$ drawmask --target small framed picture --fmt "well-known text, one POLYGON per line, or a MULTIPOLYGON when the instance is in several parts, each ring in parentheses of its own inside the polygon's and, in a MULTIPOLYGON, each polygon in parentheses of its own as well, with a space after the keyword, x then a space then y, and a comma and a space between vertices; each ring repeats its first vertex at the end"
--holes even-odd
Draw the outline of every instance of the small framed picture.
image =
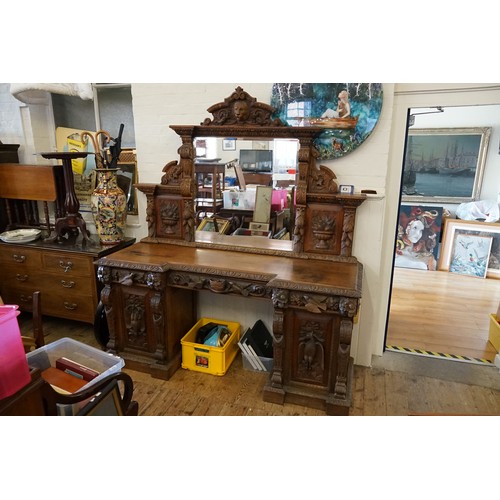
POLYGON ((224 138, 222 142, 222 149, 225 151, 232 151, 236 150, 236 139, 234 138, 224 138))
POLYGON ((340 193, 343 194, 353 194, 354 192, 354 186, 352 185, 340 185, 340 193))
POLYGON ((254 222, 250 222, 249 225, 249 229, 253 231, 269 231, 269 224, 267 223, 254 222))
POLYGON ((198 227, 197 226, 197 231, 216 232, 223 234, 229 229, 230 224, 229 220, 222 219, 209 217, 205 217, 200 223, 198 227))

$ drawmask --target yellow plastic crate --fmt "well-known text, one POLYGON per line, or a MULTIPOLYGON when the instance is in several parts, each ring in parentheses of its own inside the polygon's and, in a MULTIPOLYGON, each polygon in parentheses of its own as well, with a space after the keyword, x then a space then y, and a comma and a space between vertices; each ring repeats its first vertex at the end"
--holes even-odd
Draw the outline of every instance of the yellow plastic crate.
POLYGON ((181 340, 182 352, 182 368, 214 375, 222 376, 226 373, 239 351, 237 343, 240 338, 241 328, 239 323, 207 318, 202 318, 197 322, 181 340), (196 343, 196 335, 199 328, 211 322, 227 326, 231 333, 229 338, 223 347, 214 347, 196 343))
POLYGON ((490 314, 490 320, 489 339, 490 343, 494 346, 497 352, 500 352, 500 326, 497 315, 493 314, 490 314))

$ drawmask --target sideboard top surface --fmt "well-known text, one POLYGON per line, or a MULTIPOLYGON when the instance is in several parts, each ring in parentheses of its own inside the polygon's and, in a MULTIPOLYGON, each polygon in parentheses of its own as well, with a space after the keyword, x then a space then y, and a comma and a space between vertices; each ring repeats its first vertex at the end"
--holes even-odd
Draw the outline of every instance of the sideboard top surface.
POLYGON ((314 291, 332 294, 339 294, 357 298, 361 297, 361 287, 362 265, 354 261, 342 261, 318 260, 267 255, 166 244, 157 244, 141 242, 100 259, 96 264, 115 267, 148 271, 183 271, 223 277, 235 277, 263 282, 267 285, 279 288, 314 291))

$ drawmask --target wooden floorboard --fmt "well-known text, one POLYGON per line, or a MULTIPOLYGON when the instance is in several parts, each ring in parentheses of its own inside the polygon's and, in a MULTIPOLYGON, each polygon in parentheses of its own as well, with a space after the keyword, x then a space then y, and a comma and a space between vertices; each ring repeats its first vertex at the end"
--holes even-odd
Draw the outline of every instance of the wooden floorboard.
MULTIPOLYGON (((326 416, 323 411, 292 404, 279 405, 262 401, 262 391, 267 379, 267 374, 245 370, 239 355, 223 377, 180 369, 167 381, 152 378, 149 374, 123 368, 134 379, 134 399, 139 402, 139 416, 326 416)), ((353 400, 350 412, 351 416, 394 416, 440 414, 500 415, 500 391, 491 388, 405 373, 402 369, 394 370, 377 367, 354 366, 353 400)), ((63 337, 68 337, 98 348, 91 325, 54 318, 44 317, 45 342, 49 343, 63 337)), ((19 318, 22 333, 30 334, 31 318, 24 312, 19 318)), ((494 367, 483 367, 484 370, 498 370, 494 367)), ((406 357, 400 354, 398 359, 406 357)))
POLYGON ((492 279, 483 279, 439 271, 427 271, 395 267, 386 342, 386 345, 464 356, 471 358, 493 361, 497 352, 488 339, 490 322, 489 313, 496 313, 500 300, 500 280, 492 279))

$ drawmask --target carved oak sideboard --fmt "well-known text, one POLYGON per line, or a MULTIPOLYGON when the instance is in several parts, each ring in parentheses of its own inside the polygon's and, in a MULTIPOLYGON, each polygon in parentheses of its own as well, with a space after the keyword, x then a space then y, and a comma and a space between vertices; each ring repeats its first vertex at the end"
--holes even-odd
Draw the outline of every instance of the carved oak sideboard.
POLYGON ((107 347, 124 358, 130 367, 147 371, 156 377, 169 379, 181 363, 181 337, 196 323, 197 297, 203 292, 246 297, 251 308, 252 300, 267 300, 273 302, 274 367, 262 394, 266 401, 277 403, 290 402, 323 409, 329 414, 349 414, 353 361, 350 353, 353 319, 358 311, 362 285, 362 266, 352 254, 356 209, 366 199, 366 195, 340 194, 334 173, 328 167, 315 165, 319 155, 313 140, 325 130, 318 127, 290 127, 273 117, 273 107, 255 100, 239 86, 227 99, 208 108, 214 119, 205 119, 201 125, 171 125, 180 138, 179 159, 166 164, 159 184, 137 184, 137 189, 146 195, 148 234, 141 242, 97 261, 98 276, 104 286, 101 296, 108 320, 110 339, 107 347), (289 241, 201 232, 195 230, 195 142, 197 137, 233 138, 253 141, 283 139, 296 141, 298 148, 293 210, 289 241))

